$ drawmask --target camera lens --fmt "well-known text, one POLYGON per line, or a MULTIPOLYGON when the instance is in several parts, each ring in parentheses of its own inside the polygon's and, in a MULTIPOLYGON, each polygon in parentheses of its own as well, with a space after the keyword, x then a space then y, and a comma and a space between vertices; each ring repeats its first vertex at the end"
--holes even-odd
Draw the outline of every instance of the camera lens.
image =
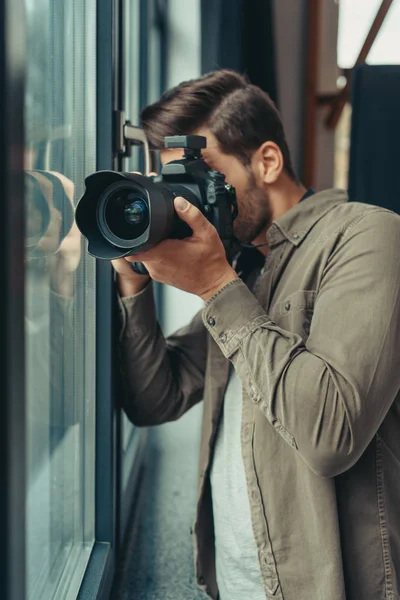
POLYGON ((105 199, 104 206, 104 219, 106 226, 114 237, 124 240, 132 240, 140 237, 146 230, 149 224, 149 207, 145 194, 138 189, 130 187, 128 188, 124 187, 115 190, 105 199))
POLYGON ((141 199, 138 199, 125 206, 125 220, 129 223, 133 225, 139 225, 143 223, 147 217, 148 213, 148 208, 145 202, 141 199))

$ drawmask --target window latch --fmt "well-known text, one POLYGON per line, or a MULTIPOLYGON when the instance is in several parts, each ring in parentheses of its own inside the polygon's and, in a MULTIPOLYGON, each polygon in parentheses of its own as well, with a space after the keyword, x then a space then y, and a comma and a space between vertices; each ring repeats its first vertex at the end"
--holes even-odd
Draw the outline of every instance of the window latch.
POLYGON ((151 162, 150 157, 150 151, 147 138, 143 129, 138 126, 133 125, 130 120, 125 120, 125 115, 124 111, 116 110, 114 113, 114 150, 117 155, 124 158, 131 157, 132 155, 132 146, 143 146, 144 156, 144 171, 147 176, 150 171, 150 166, 151 162))

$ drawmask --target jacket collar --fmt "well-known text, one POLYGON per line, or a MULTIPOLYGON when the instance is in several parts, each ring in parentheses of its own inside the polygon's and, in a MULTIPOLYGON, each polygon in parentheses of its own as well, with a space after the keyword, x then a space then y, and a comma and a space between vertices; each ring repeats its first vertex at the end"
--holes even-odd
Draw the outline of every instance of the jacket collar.
POLYGON ((277 245, 286 239, 296 246, 299 246, 313 227, 325 214, 338 205, 349 201, 346 191, 339 189, 328 189, 314 194, 296 205, 291 209, 274 221, 268 230, 266 236, 271 247, 277 245))

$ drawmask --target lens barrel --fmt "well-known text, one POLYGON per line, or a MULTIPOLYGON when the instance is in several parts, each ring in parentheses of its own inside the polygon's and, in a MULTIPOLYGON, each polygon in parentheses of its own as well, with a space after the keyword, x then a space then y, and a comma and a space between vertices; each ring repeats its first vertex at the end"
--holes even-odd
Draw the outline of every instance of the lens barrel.
POLYGON ((201 206, 201 191, 196 192, 196 186, 177 185, 154 181, 149 177, 131 173, 119 173, 111 171, 101 171, 86 177, 86 191, 78 203, 75 216, 78 227, 89 243, 88 248, 89 253, 98 258, 111 259, 146 251, 168 237, 185 237, 191 234, 191 229, 176 216, 173 202, 176 195, 183 195, 196 206, 201 206))

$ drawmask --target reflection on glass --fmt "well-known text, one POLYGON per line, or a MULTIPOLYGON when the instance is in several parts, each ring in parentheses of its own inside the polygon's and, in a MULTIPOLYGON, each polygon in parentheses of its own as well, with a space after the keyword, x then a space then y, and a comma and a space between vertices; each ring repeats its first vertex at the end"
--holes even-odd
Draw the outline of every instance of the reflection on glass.
POLYGON ((74 206, 81 193, 85 175, 95 170, 95 0, 26 0, 28 40, 25 111, 26 123, 25 179, 26 253, 26 314, 25 319, 26 343, 27 449, 27 596, 29 600, 76 599, 94 539, 94 443, 95 418, 94 371, 95 297, 94 262, 82 250, 82 240, 74 221, 74 206))

